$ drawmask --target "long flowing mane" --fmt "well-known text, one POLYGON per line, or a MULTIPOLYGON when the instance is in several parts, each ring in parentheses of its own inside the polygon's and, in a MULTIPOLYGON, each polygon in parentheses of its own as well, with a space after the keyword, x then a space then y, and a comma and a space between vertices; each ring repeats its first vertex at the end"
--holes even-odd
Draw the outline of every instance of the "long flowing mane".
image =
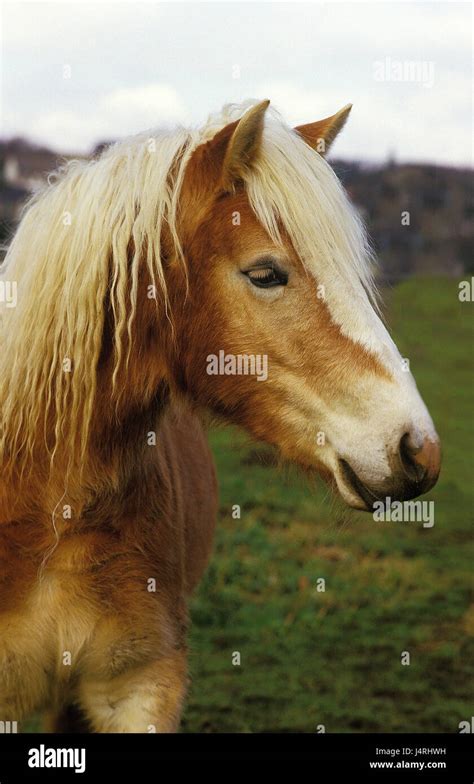
MULTIPOLYGON (((229 106, 200 129, 145 133, 110 147, 96 161, 68 163, 29 203, 6 257, 2 275, 18 285, 18 307, 1 309, 0 317, 1 339, 0 364, 0 463, 4 472, 27 465, 40 438, 45 442, 52 459, 59 443, 66 441, 81 456, 86 454, 97 384, 98 365, 103 341, 106 297, 111 302, 115 372, 128 361, 132 329, 137 307, 139 269, 144 262, 164 304, 168 301, 160 250, 164 224, 174 240, 176 252, 183 262, 178 229, 179 198, 186 167, 194 150, 230 122, 240 117, 251 103, 229 106), (71 362, 71 373, 62 370, 67 359, 71 362), (48 423, 52 423, 52 434, 47 435, 48 423)), ((305 267, 323 284, 332 315, 344 331, 363 342, 367 337, 357 333, 355 310, 371 307, 364 293, 374 294, 369 253, 363 229, 330 166, 272 111, 266 121, 260 157, 244 183, 253 212, 275 242, 279 242, 282 229, 288 234, 305 267)))

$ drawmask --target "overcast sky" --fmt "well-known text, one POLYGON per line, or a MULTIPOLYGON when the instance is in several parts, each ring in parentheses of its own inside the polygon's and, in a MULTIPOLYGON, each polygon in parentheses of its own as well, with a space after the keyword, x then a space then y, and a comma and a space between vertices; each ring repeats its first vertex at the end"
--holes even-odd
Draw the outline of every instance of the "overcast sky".
POLYGON ((335 156, 383 162, 391 154, 401 161, 426 161, 463 165, 472 165, 472 10, 470 2, 397 3, 378 1, 349 3, 201 2, 2 3, 2 137, 21 135, 66 152, 88 152, 94 144, 168 123, 199 123, 225 103, 250 97, 269 98, 291 124, 308 122, 331 114, 350 101, 354 106, 350 120, 334 147, 335 156))

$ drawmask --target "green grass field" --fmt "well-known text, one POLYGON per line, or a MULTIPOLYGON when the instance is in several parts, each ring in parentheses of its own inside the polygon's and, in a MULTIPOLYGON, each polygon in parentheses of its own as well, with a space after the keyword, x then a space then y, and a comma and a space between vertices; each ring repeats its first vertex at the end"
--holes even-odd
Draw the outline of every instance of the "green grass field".
POLYGON ((312 487, 295 472, 283 473, 265 459, 266 451, 232 429, 217 430, 210 434, 220 482, 220 514, 214 558, 192 606, 191 661, 192 683, 182 729, 188 732, 315 732, 320 724, 329 732, 458 732, 458 723, 471 717, 474 662, 473 535, 473 452, 472 303, 459 303, 457 281, 428 279, 408 281, 386 294, 388 320, 403 357, 408 357, 420 390, 432 414, 443 443, 443 467, 439 483, 425 500, 435 500, 435 526, 425 530, 420 523, 373 522, 372 516, 346 511, 329 498, 323 485, 312 487), (232 505, 241 505, 241 519, 232 519, 232 505), (409 651, 411 665, 401 665, 401 652, 409 651), (325 578, 326 592, 317 591, 317 579, 325 578), (241 666, 232 665, 232 653, 240 652, 241 666))
MULTIPOLYGON (((472 304, 458 302, 456 281, 427 279, 405 282, 386 295, 388 320, 403 356, 408 357, 421 392, 431 412, 443 443, 444 460, 440 482, 426 498, 435 500, 435 526, 427 530, 419 523, 375 523, 371 516, 346 510, 331 498, 322 483, 312 487, 294 471, 283 472, 266 459, 268 451, 231 428, 210 433, 220 481, 220 511, 214 558, 192 604, 190 647, 191 686, 183 721, 184 732, 314 732, 323 724, 327 732, 457 732, 459 722, 471 718, 474 666, 473 525, 473 455, 472 304), (410 652, 410 666, 400 664, 402 651, 410 652), (232 505, 241 506, 241 519, 232 519, 232 505), (232 653, 240 652, 241 666, 232 665, 232 653), (316 590, 319 577, 326 581, 325 592, 316 590)), ((29 730, 39 729, 37 719, 28 725, 29 730)))

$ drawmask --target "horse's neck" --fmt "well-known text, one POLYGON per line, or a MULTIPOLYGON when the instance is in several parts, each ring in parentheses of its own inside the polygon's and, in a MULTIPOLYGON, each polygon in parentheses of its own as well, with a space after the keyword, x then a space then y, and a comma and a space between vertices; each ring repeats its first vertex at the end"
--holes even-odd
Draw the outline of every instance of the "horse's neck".
POLYGON ((88 501, 87 497, 121 487, 131 473, 139 470, 150 444, 157 436, 155 432, 168 401, 168 387, 164 380, 166 373, 165 347, 169 344, 169 323, 165 315, 161 316, 156 301, 146 298, 146 286, 140 286, 140 300, 132 326, 129 345, 128 329, 123 339, 122 352, 129 362, 123 362, 115 373, 115 336, 110 309, 106 318, 102 338, 102 349, 96 373, 92 418, 85 459, 74 440, 75 436, 67 433, 67 422, 61 441, 56 447, 55 458, 48 475, 51 456, 45 443, 53 444, 56 425, 53 412, 46 426, 46 440, 44 422, 39 418, 33 460, 26 478, 22 482, 15 476, 7 477, 0 464, 0 523, 14 519, 36 506, 49 511, 66 496, 71 496, 71 503, 79 507, 88 501))
MULTIPOLYGON (((50 466, 50 456, 41 440, 32 465, 22 481, 14 475, 9 482, 0 480, 0 524, 23 519, 34 508, 48 526, 54 509, 60 529, 63 508, 70 506, 75 519, 80 518, 84 509, 97 502, 100 498, 123 493, 130 484, 139 479, 147 460, 149 447, 159 443, 160 422, 169 404, 169 390, 160 373, 159 365, 150 359, 142 349, 131 353, 129 365, 119 372, 114 389, 112 383, 112 369, 105 363, 98 371, 96 397, 89 441, 85 458, 67 442, 57 450, 53 461, 50 466)), ((70 519, 65 517, 66 527, 71 525, 70 519)))
POLYGON ((138 309, 133 324, 129 344, 127 335, 122 354, 127 358, 116 370, 113 338, 109 325, 105 325, 102 354, 97 375, 97 390, 92 425, 91 447, 99 458, 106 461, 118 456, 123 460, 133 454, 137 460, 146 443, 147 434, 154 430, 169 401, 169 389, 166 379, 165 337, 167 324, 163 326, 159 317, 155 302, 147 300, 138 309))
POLYGON ((96 418, 97 422, 91 440, 90 448, 92 458, 108 467, 121 465, 122 469, 128 464, 138 465, 148 446, 158 438, 157 432, 160 426, 160 422, 167 408, 169 401, 169 392, 167 384, 162 380, 152 394, 121 399, 118 411, 114 410, 113 403, 104 399, 98 408, 96 418), (105 416, 105 409, 108 405, 109 411, 105 416))
POLYGON ((58 451, 48 472, 48 454, 38 454, 32 468, 21 481, 15 476, 8 482, 0 482, 0 525, 34 518, 38 524, 50 529, 53 515, 57 534, 80 523, 88 508, 101 504, 103 500, 126 495, 134 485, 138 485, 149 461, 149 450, 160 445, 160 432, 161 422, 169 405, 167 388, 163 383, 150 400, 129 408, 117 420, 112 404, 108 403, 109 409, 106 416, 102 407, 98 406, 94 419, 91 438, 81 472, 78 465, 72 463, 67 449, 58 451))

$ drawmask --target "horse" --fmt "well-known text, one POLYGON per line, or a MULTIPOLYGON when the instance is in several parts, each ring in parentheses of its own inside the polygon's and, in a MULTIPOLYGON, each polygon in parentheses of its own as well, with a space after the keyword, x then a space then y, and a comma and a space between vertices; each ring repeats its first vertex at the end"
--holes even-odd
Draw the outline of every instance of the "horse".
POLYGON ((411 499, 432 488, 440 469, 440 439, 413 379, 382 321, 373 270, 373 255, 362 223, 325 156, 349 115, 350 105, 322 120, 291 128, 266 100, 229 105, 198 128, 148 132, 116 143, 92 160, 68 162, 29 202, 8 250, 1 276, 17 287, 17 303, 2 303, 0 373, 0 720, 21 722, 33 712, 41 712, 49 732, 173 732, 178 729, 188 684, 186 642, 189 600, 210 558, 217 510, 216 477, 205 434, 210 416, 241 427, 254 438, 275 447, 284 459, 325 480, 349 507, 370 511, 376 498, 411 499), (222 363, 209 373, 210 357, 266 357, 266 377, 251 372, 254 366, 222 363))

